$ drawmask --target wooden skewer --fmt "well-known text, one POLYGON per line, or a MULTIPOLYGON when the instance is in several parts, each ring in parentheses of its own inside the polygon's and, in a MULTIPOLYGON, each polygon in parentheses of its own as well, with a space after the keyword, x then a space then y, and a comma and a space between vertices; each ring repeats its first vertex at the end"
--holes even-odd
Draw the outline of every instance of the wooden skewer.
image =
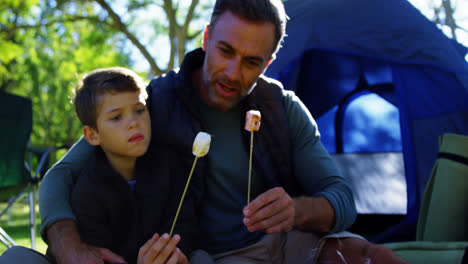
POLYGON ((248 190, 247 205, 249 205, 250 201, 251 183, 251 176, 252 162, 253 144, 253 139, 254 133, 255 132, 251 131, 250 152, 249 165, 248 185, 248 190))
POLYGON ((194 170, 198 157, 199 156, 195 156, 195 159, 192 167, 188 178, 185 187, 183 194, 179 203, 178 209, 177 210, 176 215, 172 224, 172 225, 169 236, 170 237, 172 236, 173 230, 179 214, 183 201, 185 196, 194 170))

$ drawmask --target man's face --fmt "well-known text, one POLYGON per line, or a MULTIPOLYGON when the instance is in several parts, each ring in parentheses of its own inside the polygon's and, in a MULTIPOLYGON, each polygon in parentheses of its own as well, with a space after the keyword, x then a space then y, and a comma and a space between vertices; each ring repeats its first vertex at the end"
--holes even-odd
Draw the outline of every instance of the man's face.
POLYGON ((93 145, 100 145, 109 159, 117 159, 129 157, 134 158, 141 156, 146 152, 150 142, 151 136, 151 126, 150 119, 145 100, 139 92, 122 92, 124 93, 108 94, 103 95, 99 102, 98 113, 96 122, 97 128, 93 134, 96 140, 93 145))
POLYGON ((202 93, 207 93, 208 103, 223 111, 229 110, 250 93, 259 76, 264 72, 271 61, 271 57, 274 45, 274 41, 275 29, 273 23, 267 22, 254 22, 248 21, 237 16, 226 10, 219 18, 214 27, 210 30, 205 30, 203 45, 203 49, 206 53, 205 60, 203 66, 203 84, 202 93))

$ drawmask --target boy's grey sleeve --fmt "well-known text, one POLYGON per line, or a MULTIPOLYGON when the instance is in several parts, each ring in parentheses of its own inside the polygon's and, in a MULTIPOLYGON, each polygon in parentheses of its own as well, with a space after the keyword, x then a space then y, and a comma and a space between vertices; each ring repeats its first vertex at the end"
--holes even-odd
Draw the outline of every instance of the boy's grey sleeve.
POLYGON ((70 196, 75 179, 86 165, 93 152, 93 148, 82 136, 70 149, 61 160, 58 161, 46 174, 39 187, 39 208, 41 220, 41 234, 43 239, 47 242, 46 235, 46 231, 50 225, 60 220, 69 219, 76 220, 70 204, 70 196))

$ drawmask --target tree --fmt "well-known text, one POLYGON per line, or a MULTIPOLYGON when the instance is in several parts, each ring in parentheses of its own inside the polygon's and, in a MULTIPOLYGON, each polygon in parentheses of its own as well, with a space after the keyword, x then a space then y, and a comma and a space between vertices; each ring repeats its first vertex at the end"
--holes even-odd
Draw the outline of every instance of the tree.
MULTIPOLYGON (((97 26, 87 21, 76 21, 61 17, 56 6, 52 6, 50 1, 2 1, 0 26, 2 30, 0 36, 1 50, 5 51, 0 54, 0 68, 1 74, 0 89, 31 98, 33 105, 33 131, 31 137, 32 144, 38 146, 45 146, 74 143, 81 131, 79 121, 75 118, 73 105, 69 103, 74 85, 77 81, 77 74, 88 71, 97 66, 101 67, 127 63, 128 58, 113 46, 112 38, 102 30, 97 30, 97 26)), ((85 10, 89 10, 89 4, 85 4, 79 7, 85 10)))
MULTIPOLYGON (((84 16, 71 12, 70 19, 88 19, 94 23, 98 23, 104 25, 115 34, 120 33, 138 49, 150 66, 153 75, 159 75, 171 69, 180 64, 186 52, 187 43, 199 39, 202 27, 194 28, 190 26, 193 21, 198 20, 202 17, 203 12, 213 1, 207 0, 200 4, 200 0, 185 1, 165 0, 157 1, 139 0, 129 0, 126 5, 124 13, 128 18, 126 22, 122 15, 119 15, 113 6, 118 6, 119 1, 99 0, 94 0, 102 10, 96 9, 98 16, 84 16), (159 65, 156 61, 146 45, 141 41, 132 29, 141 24, 142 21, 136 13, 146 12, 149 8, 154 7, 159 8, 164 17, 154 18, 144 22, 153 25, 153 32, 159 35, 168 36, 169 60, 166 66, 159 65), (189 4, 184 5, 185 2, 189 4)), ((78 4, 83 1, 77 0, 70 0, 61 2, 78 4)))
POLYGON ((457 30, 461 30, 468 33, 468 29, 464 28, 458 24, 455 18, 455 14, 457 10, 454 6, 451 0, 441 0, 440 4, 436 4, 433 0, 432 2, 434 13, 434 17, 433 22, 437 25, 442 26, 440 27, 446 26, 450 29, 451 37, 455 40, 457 40, 457 30))
POLYGON ((151 73, 139 73, 143 76, 159 75, 180 64, 188 45, 200 40, 202 25, 192 26, 194 22, 200 22, 202 17, 207 18, 205 12, 209 7, 211 0, 176 1, 168 0, 159 1, 139 0, 128 0, 124 6, 118 0, 58 0, 54 1, 40 0, 1 0, 0 8, 0 89, 31 98, 33 105, 33 129, 31 141, 34 146, 69 145, 76 141, 81 134, 81 126, 74 113, 74 107, 70 103, 75 85, 82 74, 100 67, 121 66, 133 68, 133 61, 129 55, 128 43, 132 44, 143 56, 150 66, 151 73), (154 59, 155 55, 150 52, 151 42, 162 36, 167 36, 167 47, 159 50, 170 55, 166 65, 154 59), (139 15, 149 9, 158 10, 165 16, 152 16, 143 18, 139 15), (148 38, 147 34, 141 35, 142 23, 154 33, 148 38))

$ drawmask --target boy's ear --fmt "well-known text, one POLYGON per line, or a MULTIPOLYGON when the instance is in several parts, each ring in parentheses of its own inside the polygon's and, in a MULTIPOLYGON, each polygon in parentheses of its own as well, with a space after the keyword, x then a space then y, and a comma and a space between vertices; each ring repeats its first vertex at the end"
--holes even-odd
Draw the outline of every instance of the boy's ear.
POLYGON ((210 24, 206 25, 204 30, 202 42, 202 48, 206 53, 208 43, 209 35, 209 29, 210 25, 208 25, 210 24))
POLYGON ((88 143, 94 146, 98 146, 100 144, 99 135, 95 128, 90 127, 92 126, 85 125, 83 128, 83 134, 88 143))

